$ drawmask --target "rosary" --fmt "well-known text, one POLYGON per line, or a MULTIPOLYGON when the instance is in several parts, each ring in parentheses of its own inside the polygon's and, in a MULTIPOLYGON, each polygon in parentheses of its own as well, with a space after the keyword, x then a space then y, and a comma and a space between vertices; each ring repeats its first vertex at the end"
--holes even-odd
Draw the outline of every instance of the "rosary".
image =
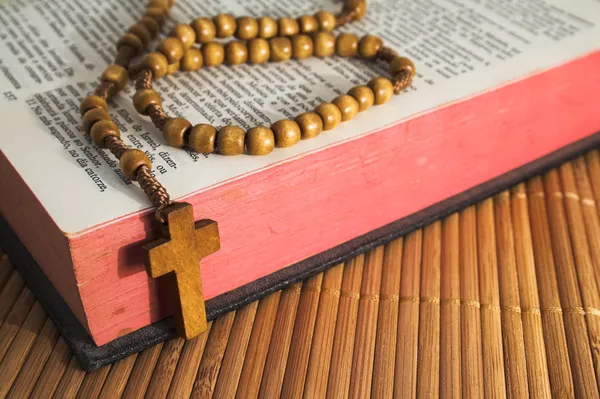
POLYGON ((179 313, 174 317, 179 335, 187 339, 198 335, 208 329, 199 266, 201 259, 219 250, 220 242, 217 222, 207 219, 194 222, 193 208, 189 203, 172 202, 166 190, 151 173, 151 161, 143 151, 129 147, 121 140, 119 129, 109 116, 107 101, 126 87, 130 76, 135 77, 136 92, 133 98, 134 107, 141 115, 148 116, 170 146, 179 148, 188 147, 199 153, 218 153, 224 155, 265 155, 280 147, 293 146, 302 139, 310 139, 353 118, 373 105, 383 104, 410 85, 415 74, 415 67, 409 59, 384 46, 381 37, 366 35, 359 39, 354 33, 344 33, 334 36, 330 31, 349 22, 361 19, 366 12, 366 0, 345 0, 341 13, 337 15, 323 11, 297 18, 243 17, 236 18, 228 14, 220 14, 213 18, 197 18, 189 24, 177 24, 166 38, 160 42, 156 50, 145 55, 138 65, 131 65, 132 60, 143 52, 157 34, 175 0, 150 0, 143 17, 118 40, 116 60, 102 74, 100 84, 92 94, 84 98, 80 107, 83 127, 98 147, 107 149, 119 160, 121 170, 127 178, 138 183, 156 208, 156 217, 164 228, 164 237, 144 247, 147 252, 146 271, 152 279, 174 272, 179 298, 179 313), (236 126, 215 127, 207 124, 192 125, 187 119, 169 117, 163 108, 160 94, 152 88, 152 81, 177 71, 197 71, 203 66, 257 64, 312 57, 327 57, 335 54, 344 57, 359 56, 364 59, 388 63, 391 79, 377 76, 365 85, 355 86, 345 94, 319 106, 312 112, 303 113, 294 119, 279 120, 268 127, 260 126, 245 130, 236 126), (225 44, 214 40, 232 37, 238 38, 225 44))

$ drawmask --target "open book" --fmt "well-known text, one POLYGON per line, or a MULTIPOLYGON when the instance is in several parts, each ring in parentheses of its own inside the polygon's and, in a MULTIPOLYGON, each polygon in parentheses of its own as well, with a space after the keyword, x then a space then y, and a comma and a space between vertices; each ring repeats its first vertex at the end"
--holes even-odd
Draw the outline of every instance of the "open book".
MULTIPOLYGON (((110 112, 128 145, 145 151, 154 163, 154 173, 175 199, 193 203, 197 219, 208 218, 218 221, 223 249, 202 262, 202 278, 210 316, 316 272, 357 251, 500 188, 548 164, 599 141, 600 120, 600 1, 534 0, 530 1, 456 0, 370 0, 366 18, 341 29, 381 36, 386 44, 414 61, 418 72, 412 86, 386 104, 374 107, 334 130, 262 157, 201 154, 169 147, 147 118, 139 116, 133 107, 131 85, 112 102, 110 112), (545 156, 545 161, 525 166, 545 156)), ((171 315, 173 307, 165 282, 149 280, 143 267, 141 247, 157 227, 143 192, 124 177, 110 152, 96 148, 80 126, 79 101, 94 88, 97 77, 114 56, 117 38, 139 17, 143 6, 134 1, 24 1, 8 0, 0 3, 0 211, 96 343, 101 345, 171 315)), ((235 124, 245 128, 271 123, 310 110, 376 75, 388 75, 384 65, 348 58, 335 57, 253 66, 202 68, 199 72, 173 74, 154 83, 170 114, 187 117, 192 123, 235 124)), ((167 25, 224 12, 240 15, 298 16, 321 9, 337 10, 337 4, 329 0, 207 1, 177 0, 167 25)))

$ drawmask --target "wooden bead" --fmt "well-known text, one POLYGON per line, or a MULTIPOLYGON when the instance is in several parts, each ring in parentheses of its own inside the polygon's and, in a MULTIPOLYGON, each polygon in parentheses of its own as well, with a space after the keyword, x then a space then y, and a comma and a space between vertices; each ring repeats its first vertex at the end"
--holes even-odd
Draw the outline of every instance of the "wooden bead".
POLYGON ((301 131, 301 139, 309 139, 318 136, 322 132, 323 128, 323 121, 317 113, 313 112, 309 112, 298 115, 295 120, 299 126, 301 131))
POLYGON ((166 56, 169 64, 172 64, 177 62, 182 58, 185 51, 185 48, 183 44, 178 38, 174 37, 168 37, 161 42, 158 47, 157 50, 166 56))
POLYGON ((106 148, 105 138, 113 136, 116 137, 120 137, 120 131, 116 124, 112 121, 106 120, 98 120, 92 127, 90 131, 90 135, 92 139, 97 146, 101 148, 106 148))
POLYGON ((291 42, 292 40, 292 53, 294 58, 299 59, 304 59, 313 56, 313 42, 312 38, 307 35, 297 35, 292 37, 291 42))
POLYGON ((389 68, 390 74, 393 76, 404 70, 411 70, 411 79, 416 73, 416 69, 414 63, 409 58, 398 56, 390 63, 389 68))
POLYGON ((327 131, 333 129, 338 126, 341 122, 342 115, 340 109, 335 105, 331 103, 323 103, 318 106, 314 111, 321 117, 323 124, 323 130, 327 131))
POLYGON ((83 99, 80 105, 80 113, 82 117, 87 111, 92 109, 97 108, 101 109, 108 113, 108 107, 106 102, 103 98, 96 95, 89 95, 83 99))
POLYGON ((366 4, 365 0, 346 0, 343 10, 346 12, 354 12, 354 20, 359 20, 363 18, 366 13, 366 4))
POLYGON ((358 114, 359 110, 359 105, 356 99, 349 95, 342 95, 335 98, 332 102, 335 105, 340 109, 341 113, 341 119, 343 122, 348 121, 354 118, 358 114))
POLYGON ((383 46, 383 42, 381 38, 376 36, 371 35, 367 35, 362 37, 359 43, 359 55, 366 59, 371 59, 375 58, 378 52, 383 46))
POLYGON ((317 20, 314 16, 310 15, 305 15, 298 18, 298 21, 300 32, 305 33, 309 33, 317 31, 319 28, 319 24, 317 20))
POLYGON ((183 57, 180 62, 182 71, 197 71, 202 67, 203 63, 203 59, 202 54, 200 50, 195 48, 189 48, 185 53, 183 57))
POLYGON ((282 36, 290 36, 295 35, 299 33, 299 26, 298 22, 294 19, 289 17, 282 17, 278 19, 279 35, 282 36))
POLYGON ((217 148, 220 154, 225 155, 238 155, 243 154, 244 150, 244 146, 245 130, 237 126, 225 126, 219 130, 217 137, 217 148))
POLYGON ((270 17, 262 17, 258 19, 259 28, 258 35, 264 39, 268 39, 277 36, 278 32, 278 25, 276 20, 270 17))
POLYGON ((153 52, 146 55, 142 63, 142 66, 151 70, 153 74, 153 79, 156 80, 162 78, 167 72, 169 63, 166 56, 159 52, 153 52))
POLYGON ((236 37, 242 40, 248 40, 254 38, 258 35, 259 26, 257 20, 252 17, 245 16, 243 17, 239 17, 236 22, 237 27, 236 34, 235 32, 236 37))
POLYGON ((295 121, 286 119, 275 122, 271 127, 274 133, 275 140, 276 146, 282 148, 289 147, 295 145, 301 138, 301 133, 299 125, 295 121))
POLYGON ((172 118, 167 121, 162 129, 163 135, 166 141, 169 145, 177 148, 181 148, 185 146, 186 142, 186 135, 190 130, 192 126, 190 122, 183 118, 172 118))
POLYGON ((173 29, 170 34, 170 36, 177 38, 183 45, 186 50, 192 47, 196 41, 196 32, 194 28, 189 25, 185 24, 177 24, 173 29))
POLYGON ((140 17, 139 23, 143 24, 148 30, 150 33, 152 38, 156 37, 160 29, 159 25, 154 19, 150 17, 145 16, 141 18, 140 17))
POLYGON ((104 110, 100 108, 93 108, 85 113, 82 119, 82 123, 84 130, 88 133, 90 133, 91 129, 96 122, 104 120, 107 121, 111 121, 110 115, 104 110))
POLYGON ((246 135, 246 143, 247 153, 250 155, 265 155, 270 153, 274 150, 275 142, 274 134, 272 130, 266 127, 260 127, 255 127, 249 130, 246 135))
POLYGON ((357 35, 350 33, 342 33, 337 37, 336 42, 336 53, 341 56, 346 57, 355 56, 358 51, 358 39, 357 35))
POLYGON ((153 89, 141 89, 134 94, 133 101, 134 106, 138 113, 142 115, 148 115, 147 110, 150 105, 155 105, 162 106, 162 99, 158 92, 153 89))
POLYGON ((217 134, 216 130, 213 126, 206 124, 198 124, 193 127, 190 131, 188 139, 188 146, 197 152, 202 153, 210 153, 214 152, 215 148, 215 142, 217 134))
POLYGON ((318 23, 319 30, 324 31, 329 31, 333 30, 336 26, 336 19, 335 15, 330 12, 324 11, 320 11, 315 14, 315 17, 318 23))
POLYGON ((226 38, 232 36, 236 31, 236 20, 232 15, 222 13, 213 18, 216 28, 216 34, 218 38, 226 38))
POLYGON ((128 72, 123 66, 114 64, 106 68, 101 76, 101 81, 105 82, 109 82, 114 83, 118 91, 120 91, 125 88, 128 82, 129 77, 128 72))
POLYGON ((350 95, 358 102, 359 107, 357 112, 362 112, 366 110, 371 107, 374 103, 374 94, 372 90, 368 86, 360 85, 361 86, 356 86, 351 89, 348 93, 350 95))
POLYGON ((292 47, 290 39, 286 37, 277 37, 270 39, 270 61, 275 62, 285 61, 290 59, 292 55, 292 47))
POLYGON ((162 9, 166 13, 169 11, 170 7, 168 1, 164 0, 150 0, 150 1, 147 6, 150 7, 158 7, 162 9))
POLYGON ((267 40, 260 38, 256 38, 249 41, 247 45, 248 47, 248 59, 251 64, 260 64, 264 63, 268 61, 270 57, 270 48, 269 43, 267 40))
POLYGON ((205 43, 202 47, 202 53, 205 65, 208 66, 217 66, 222 64, 224 60, 224 48, 222 44, 217 42, 211 42, 205 43))
POLYGON ((137 23, 129 28, 128 32, 137 36, 142 42, 144 48, 146 48, 151 41, 152 40, 152 36, 150 31, 147 27, 147 26, 142 23, 137 23))
POLYGON ((206 18, 197 18, 192 21, 191 25, 195 31, 196 35, 196 43, 207 43, 211 41, 215 38, 216 34, 216 27, 213 20, 206 18))
POLYGON ((167 13, 166 12, 163 8, 159 7, 147 7, 145 10, 144 16, 146 16, 154 19, 158 22, 156 23, 162 24, 167 13))
POLYGON ((246 62, 248 58, 248 50, 246 44, 243 42, 237 41, 233 41, 228 43, 225 47, 225 59, 227 64, 232 65, 237 65, 242 64, 246 62))
POLYGON ((140 167, 145 166, 149 169, 151 169, 152 165, 149 158, 144 152, 138 149, 127 149, 122 155, 120 159, 120 167, 126 177, 130 180, 135 181, 137 176, 137 172, 140 167))
POLYGON ((121 47, 128 46, 134 49, 135 53, 138 54, 144 49, 144 45, 141 39, 136 35, 132 33, 126 33, 117 41, 117 49, 120 49, 121 47))
POLYGON ((393 84, 389 79, 382 77, 377 77, 369 81, 368 85, 374 93, 374 104, 379 105, 383 104, 390 100, 394 92, 393 84))
POLYGON ((180 68, 180 62, 178 62, 168 65, 167 74, 168 75, 176 73, 180 68))
POLYGON ((333 34, 329 32, 317 32, 314 37, 314 55, 320 57, 327 57, 332 56, 335 52, 335 46, 336 42, 335 38, 333 34))

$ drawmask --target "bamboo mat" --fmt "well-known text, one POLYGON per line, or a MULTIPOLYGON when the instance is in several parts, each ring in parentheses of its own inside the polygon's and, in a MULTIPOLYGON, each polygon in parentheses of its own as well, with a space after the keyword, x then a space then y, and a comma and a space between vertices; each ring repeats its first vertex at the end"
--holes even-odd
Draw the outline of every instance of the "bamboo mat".
POLYGON ((182 397, 215 398, 296 398, 437 397, 564 397, 599 398, 600 364, 600 180, 600 152, 593 151, 578 159, 388 244, 213 321, 207 333, 191 341, 171 340, 88 375, 80 370, 57 331, 5 255, 0 260, 0 396, 48 398, 182 397))

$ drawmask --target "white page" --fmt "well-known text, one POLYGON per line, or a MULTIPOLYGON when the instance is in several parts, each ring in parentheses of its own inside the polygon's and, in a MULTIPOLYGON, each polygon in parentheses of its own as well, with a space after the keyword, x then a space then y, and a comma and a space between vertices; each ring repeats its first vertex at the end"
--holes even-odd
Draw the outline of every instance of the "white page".
MULTIPOLYGON (((360 137, 382 127, 600 50, 600 2, 596 0, 561 1, 427 0, 371 0, 365 19, 345 26, 342 30, 381 35, 388 46, 413 59, 419 72, 412 87, 383 106, 375 106, 342 126, 286 149, 277 149, 265 157, 204 155, 168 147, 148 119, 137 115, 131 103, 132 85, 111 104, 111 115, 122 128, 124 142, 148 152, 153 160, 155 174, 176 199, 311 152, 360 137)), ((0 147, 62 230, 71 234, 149 207, 149 202, 137 185, 121 179, 117 161, 107 152, 95 148, 80 126, 79 101, 96 86, 98 77, 114 55, 114 43, 143 11, 138 0, 86 0, 36 1, 10 0, 0 3, 0 117, 4 122, 0 136, 0 147)), ((359 60, 334 57, 254 66, 204 68, 199 72, 174 74, 155 83, 155 87, 164 97, 164 106, 172 116, 180 113, 194 124, 210 122, 217 127, 233 123, 245 127, 263 125, 313 109, 319 102, 328 101, 357 84, 365 84, 370 77, 388 73, 383 66, 359 60)), ((198 16, 213 16, 222 11, 242 15, 298 16, 321 9, 337 11, 340 5, 328 0, 273 0, 221 1, 177 0, 169 22, 188 22, 198 16)))

